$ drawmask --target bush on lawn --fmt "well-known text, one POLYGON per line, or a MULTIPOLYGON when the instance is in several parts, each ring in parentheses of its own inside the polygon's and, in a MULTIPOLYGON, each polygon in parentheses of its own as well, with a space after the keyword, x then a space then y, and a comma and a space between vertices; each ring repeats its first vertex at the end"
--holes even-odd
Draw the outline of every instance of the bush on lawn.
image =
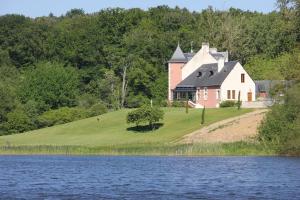
POLYGON ((186 101, 173 101, 172 103, 172 107, 185 107, 186 105, 186 101))
POLYGON ((236 102, 231 100, 225 100, 227 101, 223 101, 220 103, 220 107, 234 107, 236 104, 236 102))
POLYGON ((76 107, 71 108, 67 107, 63 107, 55 110, 50 110, 45 112, 41 115, 38 117, 38 121, 41 127, 47 126, 51 126, 59 124, 61 124, 77 120, 85 118, 89 116, 88 110, 76 107))
POLYGON ((164 115, 164 111, 157 107, 153 107, 146 105, 145 105, 141 107, 132 111, 127 114, 127 123, 135 123, 137 127, 138 126, 143 123, 148 123, 149 127, 153 129, 153 125, 158 122, 158 121, 163 119, 164 115))

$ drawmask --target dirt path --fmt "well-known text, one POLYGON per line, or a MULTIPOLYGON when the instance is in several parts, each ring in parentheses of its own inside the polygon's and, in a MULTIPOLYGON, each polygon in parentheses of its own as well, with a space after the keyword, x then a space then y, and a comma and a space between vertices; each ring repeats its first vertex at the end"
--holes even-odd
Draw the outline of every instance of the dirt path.
POLYGON ((257 128, 264 116, 268 109, 261 109, 263 110, 258 110, 236 117, 231 118, 217 122, 201 129, 184 136, 180 143, 225 143, 246 140, 250 140, 254 138, 257 134, 257 128))

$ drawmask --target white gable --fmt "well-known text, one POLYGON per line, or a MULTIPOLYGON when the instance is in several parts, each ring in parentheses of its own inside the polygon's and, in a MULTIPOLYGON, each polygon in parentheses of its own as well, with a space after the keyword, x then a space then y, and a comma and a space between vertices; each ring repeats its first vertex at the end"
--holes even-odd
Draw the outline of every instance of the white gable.
POLYGON ((249 75, 245 70, 240 63, 237 63, 229 74, 223 82, 221 86, 221 100, 227 100, 227 90, 235 90, 236 92, 236 101, 238 97, 238 92, 241 91, 241 101, 247 101, 248 99, 248 92, 252 92, 252 101, 255 101, 255 84, 254 82, 249 75), (241 74, 245 74, 245 82, 241 84, 241 74))
POLYGON ((202 65, 205 64, 213 63, 217 63, 217 60, 208 52, 210 51, 206 51, 205 48, 201 48, 193 57, 190 61, 185 64, 182 69, 182 80, 183 80, 197 69, 202 65))

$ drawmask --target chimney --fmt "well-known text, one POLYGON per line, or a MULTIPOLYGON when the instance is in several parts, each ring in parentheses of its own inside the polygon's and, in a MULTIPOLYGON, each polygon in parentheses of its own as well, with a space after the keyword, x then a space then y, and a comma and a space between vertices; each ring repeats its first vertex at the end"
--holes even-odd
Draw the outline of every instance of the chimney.
POLYGON ((220 72, 224 66, 225 60, 225 58, 224 57, 220 57, 218 60, 218 72, 220 72))
POLYGON ((203 52, 208 53, 209 51, 209 43, 205 42, 203 43, 202 44, 202 48, 203 52))

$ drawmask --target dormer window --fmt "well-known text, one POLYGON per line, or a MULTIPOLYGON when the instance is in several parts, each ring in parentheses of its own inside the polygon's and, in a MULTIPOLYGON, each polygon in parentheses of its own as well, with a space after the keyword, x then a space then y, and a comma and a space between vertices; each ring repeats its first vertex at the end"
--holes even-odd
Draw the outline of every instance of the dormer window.
POLYGON ((210 75, 208 76, 213 76, 214 72, 212 71, 210 71, 210 75))
POLYGON ((198 73, 197 77, 201 77, 202 76, 202 72, 198 72, 198 73))

